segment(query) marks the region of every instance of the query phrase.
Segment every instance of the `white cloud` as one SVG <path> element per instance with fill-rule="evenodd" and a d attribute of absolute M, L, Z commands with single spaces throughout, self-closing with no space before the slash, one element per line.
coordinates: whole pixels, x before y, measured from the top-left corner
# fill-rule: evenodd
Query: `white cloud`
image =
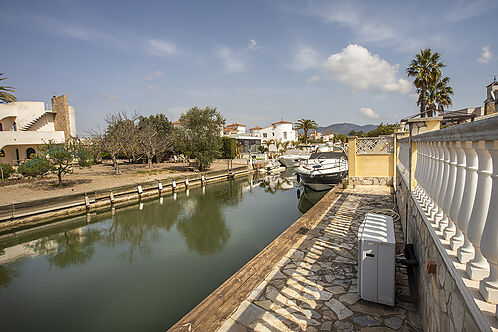
<path fill-rule="evenodd" d="M 313 69 L 319 67 L 323 59 L 319 53 L 315 50 L 309 47 L 305 46 L 301 46 L 295 54 L 293 58 L 293 62 L 288 66 L 292 69 L 296 71 L 304 71 L 309 69 Z"/>
<path fill-rule="evenodd" d="M 371 119 L 376 119 L 380 118 L 379 114 L 378 114 L 372 110 L 373 109 L 366 107 L 362 107 L 364 108 L 360 108 L 360 112 L 365 116 Z"/>
<path fill-rule="evenodd" d="M 225 46 L 221 46 L 216 50 L 216 54 L 222 61 L 225 67 L 226 71 L 230 73 L 234 73 L 246 71 L 246 64 L 244 60 L 238 55 L 233 52 L 231 48 Z"/>
<path fill-rule="evenodd" d="M 150 84 L 149 86 L 148 84 L 148 89 L 152 91 L 156 91 L 160 88 L 156 85 Z"/>
<path fill-rule="evenodd" d="M 260 46 L 258 46 L 256 41 L 253 39 L 251 39 L 248 46 L 247 45 L 247 49 L 252 50 L 256 50 L 260 49 Z"/>
<path fill-rule="evenodd" d="M 452 2 L 452 6 L 449 6 L 445 16 L 446 20 L 455 22 L 467 20 L 481 15 L 492 10 L 492 8 L 498 5 L 497 1 L 489 0 L 474 0 L 470 1 L 464 0 L 457 0 Z"/>
<path fill-rule="evenodd" d="M 161 78 L 164 77 L 164 73 L 160 71 L 155 71 L 148 73 L 145 78 L 147 80 L 152 80 L 157 78 Z"/>
<path fill-rule="evenodd" d="M 177 52 L 177 48 L 175 44 L 173 43 L 168 42 L 156 39 L 148 39 L 147 42 L 147 52 L 150 54 L 158 56 L 167 56 L 175 54 Z"/>
<path fill-rule="evenodd" d="M 309 78 L 307 80 L 308 83 L 312 83 L 321 79 L 320 76 L 314 75 Z"/>
<path fill-rule="evenodd" d="M 493 59 L 493 55 L 490 49 L 490 45 L 486 45 L 481 48 L 481 54 L 479 58 L 478 59 L 479 62 L 483 63 L 487 63 Z"/>
<path fill-rule="evenodd" d="M 104 97 L 109 100 L 114 101 L 118 100 L 117 99 L 117 96 L 110 94 L 105 94 Z"/>
<path fill-rule="evenodd" d="M 392 46 L 402 51 L 407 51 L 411 52 L 422 48 L 425 44 L 423 40 L 412 36 L 411 31 L 414 27 L 407 23 L 411 18 L 407 18 L 400 13 L 393 11 L 396 15 L 391 14 L 387 14 L 383 11 L 381 14 L 374 12 L 366 12 L 350 2 L 340 2 L 331 6 L 329 10 L 322 10 L 318 15 L 324 18 L 326 22 L 339 24 L 348 28 L 362 41 L 376 43 L 385 46 Z"/>
<path fill-rule="evenodd" d="M 342 82 L 350 86 L 353 91 L 358 91 L 372 89 L 385 93 L 390 92 L 394 92 L 404 94 L 411 92 L 411 86 L 408 80 L 395 78 L 398 71 L 398 65 L 391 65 L 377 55 L 372 54 L 365 48 L 359 45 L 350 44 L 339 53 L 330 55 L 326 61 L 322 66 L 330 75 L 337 78 Z"/>

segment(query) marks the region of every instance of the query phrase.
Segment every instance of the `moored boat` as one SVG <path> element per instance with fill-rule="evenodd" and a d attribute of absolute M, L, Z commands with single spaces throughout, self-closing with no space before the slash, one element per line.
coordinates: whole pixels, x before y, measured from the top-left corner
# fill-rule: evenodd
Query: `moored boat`
<path fill-rule="evenodd" d="M 346 153 L 341 149 L 337 149 L 333 151 L 319 152 L 313 153 L 307 161 L 300 166 L 297 170 L 299 177 L 305 186 L 317 191 L 328 190 L 341 182 L 348 175 L 348 162 Z"/>

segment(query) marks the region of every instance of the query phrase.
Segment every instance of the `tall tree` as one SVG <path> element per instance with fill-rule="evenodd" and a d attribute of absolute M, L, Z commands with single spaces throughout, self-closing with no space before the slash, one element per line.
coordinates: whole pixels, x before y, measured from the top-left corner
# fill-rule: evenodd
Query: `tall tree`
<path fill-rule="evenodd" d="M 139 151 L 146 157 L 148 167 L 151 168 L 153 158 L 159 159 L 158 156 L 172 149 L 172 140 L 169 138 L 172 131 L 172 126 L 170 122 L 164 114 L 157 114 L 147 117 L 141 116 L 138 118 L 137 129 L 137 138 Z"/>
<path fill-rule="evenodd" d="M 420 51 L 411 62 L 409 67 L 406 70 L 408 76 L 414 78 L 413 84 L 416 87 L 419 98 L 417 103 L 420 107 L 420 111 L 421 117 L 425 117 L 427 108 L 428 98 L 428 91 L 434 83 L 434 77 L 441 75 L 440 70 L 446 66 L 440 60 L 440 55 L 438 52 L 434 52 L 429 48 Z"/>
<path fill-rule="evenodd" d="M 444 112 L 444 108 L 452 105 L 452 101 L 451 97 L 454 93 L 453 88 L 448 85 L 449 81 L 450 81 L 449 77 L 445 77 L 437 83 L 436 87 L 435 98 L 435 102 L 436 104 L 437 102 L 439 115 L 442 115 Z"/>
<path fill-rule="evenodd" d="M 193 107 L 185 113 L 181 115 L 180 120 L 181 126 L 175 129 L 175 142 L 178 146 L 178 150 L 188 157 L 196 160 L 199 170 L 203 171 L 209 168 L 214 159 L 221 155 L 222 146 L 221 131 L 225 123 L 225 119 L 221 115 L 214 107 L 204 107 L 206 108 Z"/>
<path fill-rule="evenodd" d="M 0 103 L 7 103 L 16 101 L 16 97 L 9 92 L 14 92 L 15 89 L 13 87 L 9 86 L 0 86 Z M 7 78 L 2 78 L 0 77 L 0 81 L 4 80 Z M 0 76 L 4 75 L 3 73 L 0 73 Z"/>
<path fill-rule="evenodd" d="M 136 116 L 128 117 L 125 112 L 120 112 L 116 114 L 108 115 L 105 120 L 107 124 L 105 132 L 102 136 L 101 143 L 104 151 L 108 152 L 112 160 L 116 174 L 119 174 L 119 168 L 118 157 L 121 155 L 129 155 L 133 154 L 136 147 L 136 128 L 135 124 Z"/>
<path fill-rule="evenodd" d="M 303 136 L 304 138 L 304 143 L 307 144 L 308 140 L 308 132 L 313 129 L 317 130 L 318 126 L 317 124 L 314 120 L 308 119 L 301 119 L 296 123 L 295 124 L 295 128 L 299 130 L 303 130 L 304 134 Z"/>

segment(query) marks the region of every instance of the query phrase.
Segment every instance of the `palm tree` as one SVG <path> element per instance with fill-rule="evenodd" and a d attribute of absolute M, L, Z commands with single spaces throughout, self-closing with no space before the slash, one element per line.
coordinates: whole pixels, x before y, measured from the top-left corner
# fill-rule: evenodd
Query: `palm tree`
<path fill-rule="evenodd" d="M 0 103 L 7 103 L 11 102 L 16 101 L 16 97 L 8 92 L 14 92 L 15 89 L 13 87 L 9 86 L 0 86 Z M 0 77 L 0 81 L 4 80 L 7 78 L 2 78 Z M 4 75 L 3 73 L 0 73 L 0 76 Z"/>
<path fill-rule="evenodd" d="M 440 116 L 444 113 L 444 109 L 445 105 L 447 107 L 451 105 L 452 103 L 451 95 L 455 94 L 452 88 L 453 87 L 448 86 L 449 81 L 450 81 L 449 77 L 445 77 L 437 83 L 435 97 L 435 101 L 438 105 L 438 111 Z"/>
<path fill-rule="evenodd" d="M 446 67 L 440 60 L 440 54 L 436 52 L 433 53 L 431 49 L 427 48 L 420 51 L 411 62 L 409 67 L 406 70 L 408 76 L 415 78 L 413 83 L 416 88 L 419 95 L 419 99 L 417 103 L 420 107 L 421 118 L 425 116 L 426 108 L 428 101 L 428 91 L 431 87 L 431 83 L 435 85 L 434 78 L 440 75 L 441 68 Z"/>
<path fill-rule="evenodd" d="M 301 119 L 296 123 L 295 124 L 295 128 L 298 130 L 303 130 L 304 134 L 304 143 L 307 144 L 308 138 L 308 132 L 313 129 L 317 130 L 318 126 L 317 124 L 314 120 L 308 119 Z"/>

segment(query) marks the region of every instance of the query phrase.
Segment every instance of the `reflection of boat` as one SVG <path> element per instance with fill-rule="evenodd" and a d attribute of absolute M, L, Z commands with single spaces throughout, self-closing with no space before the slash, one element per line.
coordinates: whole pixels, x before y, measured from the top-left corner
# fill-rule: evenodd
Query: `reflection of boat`
<path fill-rule="evenodd" d="M 301 189 L 298 189 L 297 194 L 299 199 L 298 208 L 300 212 L 304 214 L 305 213 L 319 201 L 327 192 L 328 191 L 316 191 L 312 190 L 305 186 Z"/>
<path fill-rule="evenodd" d="M 348 170 L 348 163 L 346 153 L 341 149 L 337 148 L 333 151 L 323 152 L 316 152 L 311 155 L 309 159 L 298 168 L 297 172 L 304 185 L 305 185 L 317 191 L 330 189 L 337 184 L 338 184 L 347 176 Z"/>

